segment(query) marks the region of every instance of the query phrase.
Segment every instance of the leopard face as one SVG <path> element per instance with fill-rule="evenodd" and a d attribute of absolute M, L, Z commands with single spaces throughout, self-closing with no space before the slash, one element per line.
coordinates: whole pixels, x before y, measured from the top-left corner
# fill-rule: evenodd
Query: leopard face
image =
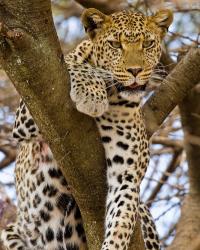
<path fill-rule="evenodd" d="M 95 9 L 88 9 L 83 13 L 82 20 L 85 28 L 93 44 L 92 48 L 91 61 L 94 66 L 100 67 L 110 72 L 115 80 L 117 81 L 120 87 L 119 89 L 121 96 L 127 98 L 139 97 L 141 92 L 143 91 L 152 73 L 154 68 L 158 62 L 161 55 L 161 46 L 162 40 L 167 30 L 173 19 L 171 11 L 165 10 L 160 11 L 153 16 L 144 16 L 143 14 L 130 11 L 122 11 L 108 16 Z"/>

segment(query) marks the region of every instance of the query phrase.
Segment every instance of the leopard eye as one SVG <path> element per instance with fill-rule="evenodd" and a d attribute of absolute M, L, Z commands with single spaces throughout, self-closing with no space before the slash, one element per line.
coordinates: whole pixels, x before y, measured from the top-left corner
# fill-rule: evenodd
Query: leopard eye
<path fill-rule="evenodd" d="M 120 42 L 118 41 L 109 41 L 109 43 L 113 48 L 118 49 L 122 47 Z"/>
<path fill-rule="evenodd" d="M 149 48 L 153 47 L 155 41 L 153 40 L 147 40 L 143 42 L 143 48 Z"/>

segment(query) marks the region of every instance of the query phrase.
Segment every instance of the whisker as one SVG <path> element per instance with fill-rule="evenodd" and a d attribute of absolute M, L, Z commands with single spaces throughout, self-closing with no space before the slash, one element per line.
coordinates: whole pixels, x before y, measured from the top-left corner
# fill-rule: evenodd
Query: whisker
<path fill-rule="evenodd" d="M 167 72 L 165 69 L 159 68 L 157 68 L 153 70 L 153 72 L 158 71 L 162 71 Z"/>
<path fill-rule="evenodd" d="M 109 88 L 115 86 L 118 84 L 119 84 L 119 82 L 116 82 L 106 87 L 107 90 Z"/>

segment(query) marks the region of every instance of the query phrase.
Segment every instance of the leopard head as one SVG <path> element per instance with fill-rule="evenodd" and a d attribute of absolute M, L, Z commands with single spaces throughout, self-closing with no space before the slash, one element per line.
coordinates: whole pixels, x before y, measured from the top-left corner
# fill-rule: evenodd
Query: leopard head
<path fill-rule="evenodd" d="M 82 16 L 82 21 L 86 31 L 93 45 L 92 48 L 91 60 L 94 65 L 109 71 L 121 87 L 119 90 L 121 96 L 127 99 L 140 99 L 140 95 L 144 90 L 147 83 L 151 75 L 161 56 L 161 46 L 163 38 L 167 31 L 169 26 L 173 20 L 173 16 L 171 10 L 161 10 L 152 16 L 146 16 L 141 13 L 129 11 L 123 11 L 115 13 L 111 15 L 106 15 L 97 10 L 92 8 L 85 11 Z"/>

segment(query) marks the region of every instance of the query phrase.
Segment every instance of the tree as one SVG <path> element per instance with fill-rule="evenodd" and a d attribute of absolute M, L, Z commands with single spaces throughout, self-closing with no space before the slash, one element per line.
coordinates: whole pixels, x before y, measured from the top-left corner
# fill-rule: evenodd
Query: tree
<path fill-rule="evenodd" d="M 80 208 L 83 218 L 89 245 L 89 249 L 99 249 L 101 244 L 103 235 L 104 207 L 106 193 L 105 174 L 105 165 L 103 149 L 99 141 L 98 133 L 93 120 L 75 110 L 69 98 L 69 79 L 61 50 L 53 23 L 50 0 L 32 0 L 28 1 L 22 0 L 0 0 L 0 62 L 19 93 L 25 101 L 53 152 L 55 157 L 68 181 L 73 187 L 73 193 Z M 178 103 L 180 107 L 183 126 L 186 132 L 186 150 L 189 164 L 190 184 L 190 191 L 184 205 L 177 236 L 169 249 L 188 249 L 191 239 L 195 239 L 200 229 L 200 223 L 198 209 L 200 200 L 199 173 L 199 143 L 198 139 L 199 133 L 199 123 L 200 107 L 198 87 L 200 80 L 199 70 L 200 66 L 200 48 L 193 48 L 187 54 L 176 66 L 165 79 L 165 83 L 157 89 L 145 105 L 143 109 L 148 131 L 149 137 L 154 133 Z M 108 13 L 114 11 L 113 2 L 99 1 L 84 1 L 85 6 L 103 8 Z M 144 250 L 139 225 L 134 236 L 132 249 Z M 186 231 L 185 223 L 191 222 L 190 235 Z M 162 61 L 168 64 L 171 59 L 165 54 Z M 187 209 L 193 204 L 192 209 Z"/>

